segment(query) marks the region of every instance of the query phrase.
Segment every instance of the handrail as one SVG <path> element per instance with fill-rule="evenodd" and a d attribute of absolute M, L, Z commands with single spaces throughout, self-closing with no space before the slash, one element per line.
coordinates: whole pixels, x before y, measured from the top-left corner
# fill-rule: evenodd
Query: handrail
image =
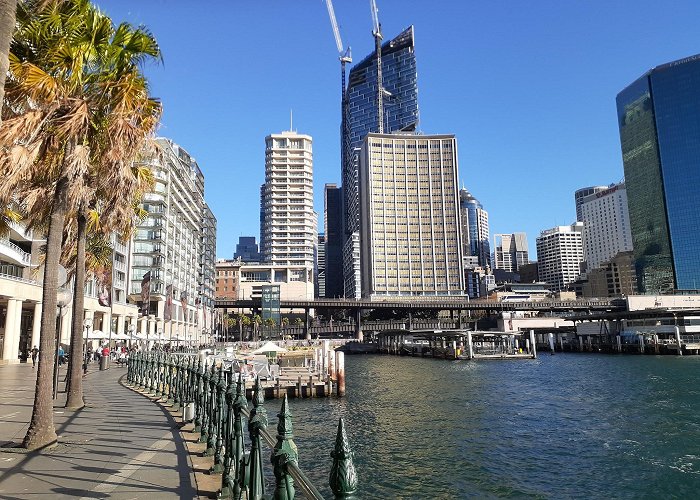
<path fill-rule="evenodd" d="M 28 264 L 31 262 L 31 255 L 23 250 L 22 248 L 17 245 L 13 243 L 8 239 L 0 238 L 0 244 L 1 244 L 19 253 L 21 257 L 22 261 Z"/>
<path fill-rule="evenodd" d="M 9 279 L 33 285 L 41 286 L 39 282 L 35 280 L 28 279 L 19 277 L 13 275 L 0 272 L 0 278 L 5 279 Z"/>

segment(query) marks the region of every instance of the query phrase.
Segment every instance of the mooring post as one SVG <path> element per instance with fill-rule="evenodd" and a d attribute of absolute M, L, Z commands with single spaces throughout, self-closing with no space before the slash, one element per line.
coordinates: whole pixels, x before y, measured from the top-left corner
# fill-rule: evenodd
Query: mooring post
<path fill-rule="evenodd" d="M 537 354 L 537 350 L 535 341 L 535 337 L 534 330 L 530 329 L 530 343 L 532 347 L 532 358 L 536 360 Z"/>
<path fill-rule="evenodd" d="M 548 335 L 549 344 L 550 348 L 550 354 L 553 355 L 554 355 L 555 351 L 555 347 L 553 333 L 550 332 Z"/>
<path fill-rule="evenodd" d="M 303 397 L 302 396 L 302 385 L 303 385 L 302 381 L 302 377 L 301 374 L 298 378 L 297 388 L 296 392 L 297 392 L 296 396 L 299 398 Z"/>
<path fill-rule="evenodd" d="M 308 385 L 308 397 L 310 397 L 310 398 L 314 397 L 314 387 L 313 376 L 309 376 Z"/>
<path fill-rule="evenodd" d="M 622 351 L 621 336 L 617 334 L 616 339 L 617 347 L 617 351 L 621 353 Z"/>
<path fill-rule="evenodd" d="M 345 382 L 344 356 L 344 352 L 340 351 L 336 351 L 336 368 L 337 390 L 337 396 L 344 396 L 346 391 Z"/>
<path fill-rule="evenodd" d="M 458 359 L 457 347 L 457 343 L 456 340 L 453 340 L 452 342 L 453 356 L 455 360 Z"/>
<path fill-rule="evenodd" d="M 363 334 L 361 326 L 361 308 L 357 308 L 354 310 L 355 314 L 355 337 L 358 342 L 363 342 Z"/>
<path fill-rule="evenodd" d="M 322 380 L 324 380 L 329 376 L 328 367 L 329 341 L 330 340 L 323 340 L 322 351 Z"/>
<path fill-rule="evenodd" d="M 675 326 L 674 329 L 675 336 L 678 348 L 678 355 L 682 357 L 682 343 L 680 334 L 680 330 L 678 326 Z"/>
<path fill-rule="evenodd" d="M 330 453 L 333 460 L 332 468 L 329 478 L 329 484 L 336 498 L 351 498 L 351 495 L 356 492 L 358 483 L 357 476 L 352 459 L 353 455 L 345 431 L 343 419 L 341 417 L 339 420 L 334 450 Z"/>
<path fill-rule="evenodd" d="M 472 332 L 471 331 L 467 331 L 468 352 L 469 358 L 469 359 L 473 359 L 474 357 L 472 334 Z"/>
<path fill-rule="evenodd" d="M 583 352 L 583 343 L 584 341 L 582 336 L 580 337 L 579 338 L 579 351 L 582 352 Z"/>

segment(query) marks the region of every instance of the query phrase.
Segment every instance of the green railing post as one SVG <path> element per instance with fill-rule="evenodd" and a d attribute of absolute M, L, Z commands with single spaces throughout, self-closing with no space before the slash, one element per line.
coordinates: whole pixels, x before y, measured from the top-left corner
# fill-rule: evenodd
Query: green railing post
<path fill-rule="evenodd" d="M 214 432 L 215 436 L 214 443 L 214 464 L 209 473 L 219 473 L 223 472 L 223 437 L 227 415 L 226 394 L 227 385 L 226 380 L 226 375 L 222 361 L 220 366 L 218 378 L 216 386 L 216 404 Z"/>
<path fill-rule="evenodd" d="M 223 461 L 222 480 L 221 487 L 216 498 L 231 498 L 233 488 L 228 484 L 231 480 L 233 449 L 233 428 L 235 417 L 233 409 L 233 403 L 235 399 L 235 387 L 233 367 L 231 365 L 231 371 L 226 391 L 225 390 L 226 417 L 223 430 L 224 452 Z"/>
<path fill-rule="evenodd" d="M 334 450 L 330 454 L 333 459 L 333 463 L 329 479 L 329 484 L 336 498 L 344 498 L 349 497 L 356 492 L 358 480 L 352 459 L 353 455 L 349 445 L 342 417 L 339 420 Z"/>
<path fill-rule="evenodd" d="M 219 415 L 218 408 L 218 398 L 217 391 L 218 383 L 222 372 L 216 370 L 215 362 L 212 366 L 212 375 L 209 382 L 209 403 L 208 405 L 209 411 L 207 437 L 207 446 L 203 456 L 213 456 L 215 451 L 215 447 L 217 427 L 217 420 Z"/>
<path fill-rule="evenodd" d="M 166 354 L 165 356 L 163 374 L 163 382 L 162 386 L 163 398 L 166 404 L 172 404 L 172 398 L 173 368 L 174 360 L 172 354 Z"/>
<path fill-rule="evenodd" d="M 243 415 L 243 410 L 247 408 L 247 403 L 245 383 L 240 372 L 236 388 L 236 397 L 234 401 L 234 413 L 235 417 L 234 426 L 234 439 L 233 460 L 234 474 L 233 478 L 235 482 L 234 487 L 234 498 L 239 498 L 246 482 L 245 477 L 244 452 Z"/>
<path fill-rule="evenodd" d="M 157 397 L 162 396 L 161 384 L 163 376 L 163 354 L 159 353 L 156 357 L 155 373 L 154 380 L 154 388 L 153 395 Z"/>
<path fill-rule="evenodd" d="M 278 414 L 277 437 L 277 441 L 271 455 L 271 461 L 273 465 L 276 484 L 274 495 L 274 500 L 293 500 L 295 496 L 294 483 L 293 478 L 288 474 L 287 465 L 290 463 L 296 463 L 298 459 L 297 447 L 293 440 L 292 414 L 289 409 L 287 394 L 285 394 L 283 400 L 281 410 Z"/>
<path fill-rule="evenodd" d="M 202 393 L 201 388 L 204 372 L 201 359 L 197 359 L 197 365 L 194 383 L 194 392 L 193 396 L 195 405 L 195 432 L 201 431 L 202 412 L 201 408 L 202 400 L 201 401 Z"/>
<path fill-rule="evenodd" d="M 248 466 L 249 470 L 249 479 L 248 500 L 262 500 L 264 493 L 264 487 L 262 463 L 262 455 L 260 431 L 266 428 L 268 423 L 265 409 L 263 405 L 264 401 L 264 395 L 259 378 L 256 378 L 255 387 L 253 398 L 253 408 L 249 415 L 248 427 L 251 443 L 251 449 Z"/>
<path fill-rule="evenodd" d="M 169 400 L 172 405 L 172 410 L 177 412 L 180 408 L 181 400 L 179 389 L 182 384 L 184 375 L 184 360 L 179 356 L 173 356 L 171 371 L 171 381 L 169 393 Z"/>
<path fill-rule="evenodd" d="M 210 384 L 210 379 L 213 375 L 205 363 L 204 372 L 202 378 L 201 410 L 201 429 L 199 443 L 207 443 L 207 436 L 210 413 L 209 414 L 210 398 L 209 390 Z"/>

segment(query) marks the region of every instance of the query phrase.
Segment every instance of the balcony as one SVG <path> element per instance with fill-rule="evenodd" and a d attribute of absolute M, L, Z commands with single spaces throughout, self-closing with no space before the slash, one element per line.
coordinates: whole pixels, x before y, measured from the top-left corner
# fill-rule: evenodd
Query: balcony
<path fill-rule="evenodd" d="M 31 255 L 23 250 L 17 245 L 6 239 L 0 239 L 0 253 L 5 259 L 9 260 L 13 263 L 24 266 L 29 266 L 31 262 Z"/>

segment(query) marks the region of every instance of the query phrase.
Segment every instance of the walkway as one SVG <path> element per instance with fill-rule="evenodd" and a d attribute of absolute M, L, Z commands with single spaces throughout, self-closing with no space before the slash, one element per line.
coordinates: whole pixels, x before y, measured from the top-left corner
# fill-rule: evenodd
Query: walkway
<path fill-rule="evenodd" d="M 38 453 L 20 453 L 0 447 L 0 499 L 65 498 L 161 499 L 176 498 L 197 498 L 196 487 L 189 459 L 175 422 L 168 412 L 144 397 L 119 384 L 119 378 L 127 372 L 117 366 L 105 371 L 94 371 L 97 364 L 91 364 L 92 371 L 84 380 L 86 407 L 76 412 L 64 410 L 65 394 L 61 393 L 55 405 L 54 417 L 59 443 L 54 449 Z M 30 364 L 0 366 L 0 446 L 11 441 L 20 442 L 25 434 L 31 414 L 34 393 L 35 373 Z"/>

